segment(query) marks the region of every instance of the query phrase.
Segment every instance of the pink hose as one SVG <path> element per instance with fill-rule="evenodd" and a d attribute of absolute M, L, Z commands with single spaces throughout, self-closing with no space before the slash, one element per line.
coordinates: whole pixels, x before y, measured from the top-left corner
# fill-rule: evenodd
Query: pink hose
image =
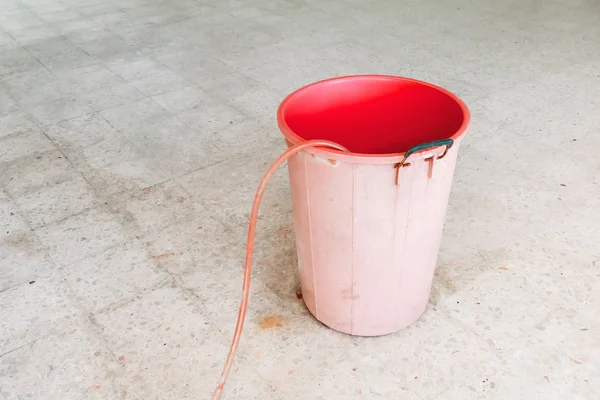
<path fill-rule="evenodd" d="M 218 384 L 212 396 L 212 400 L 216 400 L 220 399 L 236 353 L 239 345 L 247 310 L 249 295 L 255 232 L 260 203 L 269 180 L 280 166 L 291 157 L 297 153 L 308 148 L 319 147 L 327 147 L 342 151 L 349 152 L 346 148 L 333 142 L 324 140 L 310 140 L 298 144 L 288 149 L 283 153 L 270 165 L 259 184 L 253 202 L 249 223 L 244 275 L 242 300 L 239 309 L 235 331 L 227 358 L 219 379 Z"/>

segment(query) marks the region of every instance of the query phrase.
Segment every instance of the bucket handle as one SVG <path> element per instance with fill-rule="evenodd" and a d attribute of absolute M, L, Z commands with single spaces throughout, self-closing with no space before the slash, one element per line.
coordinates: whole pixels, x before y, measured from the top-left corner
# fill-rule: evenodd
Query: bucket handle
<path fill-rule="evenodd" d="M 437 157 L 438 160 L 444 158 L 452 146 L 453 146 L 454 142 L 453 140 L 448 138 L 449 139 L 444 139 L 423 143 L 412 147 L 406 151 L 401 161 L 394 165 L 394 167 L 396 170 L 396 184 L 400 183 L 399 182 L 399 172 L 400 168 L 405 167 L 411 164 L 406 162 L 409 157 L 413 154 L 420 151 L 437 147 L 445 146 L 445 150 L 441 155 Z"/>

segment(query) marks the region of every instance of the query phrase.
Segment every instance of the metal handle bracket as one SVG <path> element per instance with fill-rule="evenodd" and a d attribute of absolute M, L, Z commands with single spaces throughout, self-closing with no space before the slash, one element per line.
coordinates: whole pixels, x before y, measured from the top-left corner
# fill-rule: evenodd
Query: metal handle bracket
<path fill-rule="evenodd" d="M 445 150 L 437 159 L 441 159 L 445 157 L 451 147 L 453 146 L 454 142 L 452 139 L 443 139 L 430 142 L 423 143 L 412 147 L 406 151 L 401 161 L 395 164 L 394 167 L 396 170 L 396 184 L 399 185 L 399 174 L 400 168 L 405 167 L 411 164 L 406 162 L 409 157 L 413 154 L 417 152 L 441 146 L 445 146 Z M 429 160 L 433 162 L 433 157 Z"/>

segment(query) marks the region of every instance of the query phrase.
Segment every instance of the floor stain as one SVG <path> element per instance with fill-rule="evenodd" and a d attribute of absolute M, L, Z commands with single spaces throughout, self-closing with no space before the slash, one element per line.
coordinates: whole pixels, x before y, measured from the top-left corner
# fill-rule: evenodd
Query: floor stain
<path fill-rule="evenodd" d="M 459 264 L 453 263 L 448 263 L 442 265 L 437 268 L 435 272 L 435 276 L 438 282 L 446 289 L 450 292 L 453 293 L 457 291 L 457 286 L 451 274 L 450 270 Z"/>
<path fill-rule="evenodd" d="M 167 253 L 163 253 L 156 256 L 154 257 L 158 260 L 164 259 L 175 255 L 175 253 L 173 252 L 169 252 Z"/>
<path fill-rule="evenodd" d="M 287 226 L 283 226 L 278 229 L 277 233 L 279 237 L 286 238 L 290 235 L 291 235 L 293 231 L 291 227 Z"/>
<path fill-rule="evenodd" d="M 259 322 L 259 326 L 264 329 L 276 328 L 281 327 L 284 325 L 285 319 L 283 316 L 279 315 L 274 315 L 276 316 L 271 316 L 263 317 Z"/>

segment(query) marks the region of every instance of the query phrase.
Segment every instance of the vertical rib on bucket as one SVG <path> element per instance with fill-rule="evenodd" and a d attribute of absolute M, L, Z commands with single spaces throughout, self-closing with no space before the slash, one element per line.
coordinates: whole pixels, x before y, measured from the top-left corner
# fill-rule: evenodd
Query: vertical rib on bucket
<path fill-rule="evenodd" d="M 304 301 L 311 312 L 320 321 L 336 330 L 354 335 L 373 336 L 392 333 L 414 322 L 426 308 L 433 278 L 458 148 L 458 142 L 442 159 L 427 162 L 428 157 L 441 155 L 443 148 L 415 154 L 409 158 L 410 165 L 400 169 L 399 181 L 396 185 L 394 164 L 353 162 L 346 159 L 338 160 L 310 152 L 302 152 L 291 158 L 288 163 L 301 284 Z"/>

